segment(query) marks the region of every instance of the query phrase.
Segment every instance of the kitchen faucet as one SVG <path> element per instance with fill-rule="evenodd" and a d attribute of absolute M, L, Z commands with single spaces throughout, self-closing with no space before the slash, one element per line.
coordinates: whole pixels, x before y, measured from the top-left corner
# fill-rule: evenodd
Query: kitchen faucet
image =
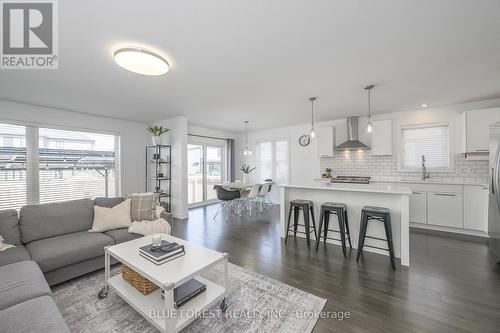
<path fill-rule="evenodd" d="M 425 155 L 422 155 L 422 180 L 430 179 L 430 175 L 427 171 L 425 164 Z"/>

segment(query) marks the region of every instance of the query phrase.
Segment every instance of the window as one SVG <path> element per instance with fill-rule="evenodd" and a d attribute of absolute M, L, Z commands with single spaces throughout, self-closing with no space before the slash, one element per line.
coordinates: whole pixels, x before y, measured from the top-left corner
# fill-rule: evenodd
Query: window
<path fill-rule="evenodd" d="M 39 175 L 40 203 L 45 203 L 84 198 L 91 198 L 115 195 L 115 136 L 111 135 L 53 129 L 39 128 L 39 156 L 40 170 Z"/>
<path fill-rule="evenodd" d="M 17 209 L 26 204 L 34 204 L 85 198 L 94 198 L 100 196 L 116 196 L 116 178 L 115 143 L 117 137 L 112 135 L 44 128 L 19 126 L 0 124 L 0 209 L 12 208 Z M 13 137 L 13 141 L 4 139 Z"/>
<path fill-rule="evenodd" d="M 450 168 L 449 132 L 448 124 L 436 124 L 432 125 L 406 127 L 402 128 L 401 137 L 402 142 L 401 169 L 420 169 L 422 164 L 422 156 L 425 156 L 425 164 L 428 169 L 442 170 Z"/>
<path fill-rule="evenodd" d="M 258 149 L 259 171 L 261 180 L 272 179 L 277 182 L 288 182 L 288 140 L 274 140 L 258 143 Z"/>
<path fill-rule="evenodd" d="M 26 152 L 25 139 L 26 128 L 23 126 L 17 126 L 4 124 L 0 124 L 0 210 L 6 209 L 19 208 L 26 204 Z"/>

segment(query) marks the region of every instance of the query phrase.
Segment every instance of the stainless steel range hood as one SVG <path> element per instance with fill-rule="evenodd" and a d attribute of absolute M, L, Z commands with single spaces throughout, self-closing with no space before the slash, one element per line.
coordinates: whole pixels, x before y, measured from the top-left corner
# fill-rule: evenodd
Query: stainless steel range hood
<path fill-rule="evenodd" d="M 362 150 L 371 149 L 367 146 L 358 139 L 358 116 L 347 117 L 347 141 L 337 146 L 336 149 L 337 151 L 354 150 Z"/>

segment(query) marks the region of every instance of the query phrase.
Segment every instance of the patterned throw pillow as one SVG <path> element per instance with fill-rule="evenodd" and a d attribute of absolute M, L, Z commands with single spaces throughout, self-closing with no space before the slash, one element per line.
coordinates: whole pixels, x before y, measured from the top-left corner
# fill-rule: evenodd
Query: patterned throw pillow
<path fill-rule="evenodd" d="M 156 219 L 156 212 L 157 196 L 153 193 L 132 193 L 126 197 L 131 200 L 131 212 L 130 216 L 132 221 L 142 221 L 147 220 L 151 221 Z"/>

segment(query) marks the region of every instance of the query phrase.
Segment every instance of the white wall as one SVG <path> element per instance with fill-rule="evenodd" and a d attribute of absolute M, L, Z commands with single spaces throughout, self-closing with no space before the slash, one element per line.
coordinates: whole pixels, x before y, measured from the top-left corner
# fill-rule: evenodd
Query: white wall
<path fill-rule="evenodd" d="M 188 124 L 188 134 L 200 135 L 218 138 L 225 139 L 234 139 L 238 137 L 238 133 L 218 130 L 204 127 L 198 125 Z"/>
<path fill-rule="evenodd" d="M 31 124 L 37 126 L 43 125 L 49 127 L 116 134 L 120 136 L 120 181 L 121 194 L 137 192 L 143 192 L 145 188 L 145 164 L 144 160 L 145 152 L 145 146 L 151 142 L 150 136 L 146 130 L 146 124 L 105 117 L 101 117 L 77 112 L 13 102 L 0 99 L 0 122 L 26 124 Z"/>
<path fill-rule="evenodd" d="M 187 192 L 187 142 L 188 124 L 186 116 L 179 116 L 155 122 L 156 124 L 171 129 L 163 138 L 163 144 L 168 144 L 172 146 L 171 171 L 171 192 L 172 196 L 171 200 L 173 216 L 180 219 L 184 219 L 188 217 L 188 207 L 187 203 L 188 199 Z"/>

